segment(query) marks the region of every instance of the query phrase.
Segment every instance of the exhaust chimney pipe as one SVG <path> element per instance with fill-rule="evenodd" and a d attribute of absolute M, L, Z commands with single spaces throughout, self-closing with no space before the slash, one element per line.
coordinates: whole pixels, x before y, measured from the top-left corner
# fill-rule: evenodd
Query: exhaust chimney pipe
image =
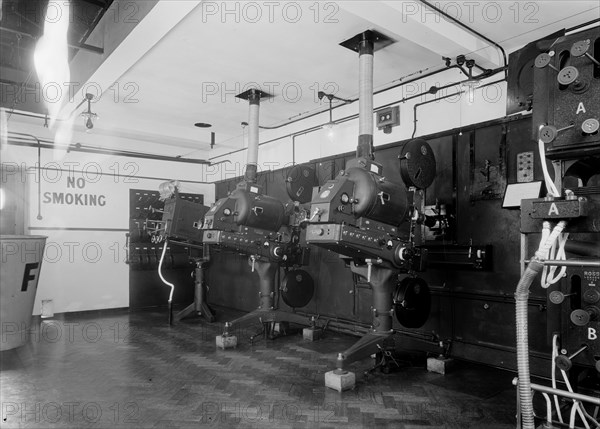
<path fill-rule="evenodd" d="M 249 115 L 248 122 L 249 132 L 247 154 L 247 163 L 244 177 L 246 182 L 252 183 L 256 183 L 257 179 L 257 169 L 259 142 L 259 118 L 260 102 L 261 98 L 265 98 L 270 97 L 270 95 L 257 89 L 250 89 L 246 91 L 236 96 L 236 97 L 250 101 L 249 102 Z"/>
<path fill-rule="evenodd" d="M 260 92 L 256 90 L 252 89 L 249 98 L 249 117 L 248 121 L 249 127 L 249 134 L 247 156 L 247 162 L 245 176 L 246 181 L 255 183 L 257 179 L 258 144 L 259 142 L 259 121 L 260 99 Z"/>
<path fill-rule="evenodd" d="M 359 130 L 358 143 L 356 155 L 357 158 L 366 158 L 370 160 L 374 160 L 373 136 L 374 129 L 373 113 L 373 88 L 374 52 L 395 42 L 385 35 L 374 30 L 367 30 L 339 44 L 346 48 L 359 53 Z"/>
<path fill-rule="evenodd" d="M 358 46 L 359 53 L 359 131 L 357 152 L 356 157 L 365 157 L 369 159 L 374 159 L 373 151 L 373 134 L 374 130 L 373 121 L 373 79 L 374 57 L 374 44 L 370 32 L 364 32 Z"/>

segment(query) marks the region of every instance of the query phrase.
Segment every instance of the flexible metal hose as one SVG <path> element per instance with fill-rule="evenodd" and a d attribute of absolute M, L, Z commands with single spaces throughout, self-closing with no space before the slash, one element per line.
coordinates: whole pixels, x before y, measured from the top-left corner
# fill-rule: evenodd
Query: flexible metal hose
<path fill-rule="evenodd" d="M 539 248 L 530 262 L 518 283 L 515 294 L 516 308 L 517 365 L 518 367 L 520 408 L 522 429 L 535 429 L 530 376 L 528 339 L 528 305 L 529 289 L 536 276 L 541 272 L 544 266 L 541 262 L 565 227 L 567 221 L 560 221 L 555 227 L 546 239 L 541 242 Z M 544 224 L 545 229 L 549 224 Z M 543 239 L 547 234 L 543 234 Z"/>
<path fill-rule="evenodd" d="M 534 419 L 530 376 L 528 342 L 528 306 L 529 288 L 537 275 L 541 272 L 543 265 L 539 260 L 533 259 L 528 265 L 518 284 L 515 294 L 516 306 L 516 326 L 517 348 L 517 360 L 519 384 L 518 386 L 520 402 L 522 427 L 524 429 L 535 429 L 534 424 Z"/>

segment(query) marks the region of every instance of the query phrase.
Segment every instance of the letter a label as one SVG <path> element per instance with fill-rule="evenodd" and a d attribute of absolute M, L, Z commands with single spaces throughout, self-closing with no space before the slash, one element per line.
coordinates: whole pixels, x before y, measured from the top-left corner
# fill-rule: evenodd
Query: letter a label
<path fill-rule="evenodd" d="M 555 215 L 559 215 L 559 212 L 557 207 L 555 203 L 552 203 L 549 210 L 548 214 L 549 216 L 555 214 Z"/>
<path fill-rule="evenodd" d="M 593 341 L 597 339 L 598 338 L 597 331 L 593 328 L 589 327 L 588 330 L 588 339 Z"/>
<path fill-rule="evenodd" d="M 586 113 L 586 110 L 584 106 L 583 102 L 579 102 L 578 107 L 576 111 L 576 114 L 582 113 Z"/>

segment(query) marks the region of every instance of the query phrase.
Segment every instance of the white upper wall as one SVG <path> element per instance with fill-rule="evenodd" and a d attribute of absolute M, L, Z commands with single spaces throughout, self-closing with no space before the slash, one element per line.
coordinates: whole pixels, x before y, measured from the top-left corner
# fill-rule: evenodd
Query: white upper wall
<path fill-rule="evenodd" d="M 421 136 L 503 117 L 506 112 L 506 82 L 493 83 L 502 79 L 504 75 L 501 73 L 481 81 L 481 88 L 474 91 L 472 102 L 461 85 L 454 85 L 433 95 L 426 94 L 405 102 L 398 101 L 427 91 L 433 86 L 442 87 L 465 79 L 464 75 L 452 68 L 434 76 L 407 84 L 374 96 L 374 109 L 390 104 L 400 106 L 400 125 L 393 128 L 390 135 L 374 128 L 374 147 L 411 138 L 414 131 L 414 106 L 421 103 L 437 100 L 417 107 L 416 117 L 417 121 L 415 137 Z M 326 129 L 317 129 L 307 133 L 303 131 L 322 126 L 329 121 L 328 111 L 322 114 L 275 130 L 260 130 L 260 143 L 271 142 L 261 145 L 259 151 L 259 167 L 264 170 L 281 168 L 294 162 L 300 163 L 342 153 L 355 151 L 358 141 L 358 119 L 349 120 L 339 124 L 334 129 L 332 137 Z M 230 177 L 238 166 L 245 166 L 246 150 L 210 159 L 215 162 L 231 159 L 232 163 L 222 164 L 220 170 L 223 178 Z M 358 101 L 333 110 L 333 121 L 358 114 Z M 267 102 L 261 105 L 261 111 L 269 109 L 271 105 Z M 295 134 L 295 143 L 292 141 Z"/>

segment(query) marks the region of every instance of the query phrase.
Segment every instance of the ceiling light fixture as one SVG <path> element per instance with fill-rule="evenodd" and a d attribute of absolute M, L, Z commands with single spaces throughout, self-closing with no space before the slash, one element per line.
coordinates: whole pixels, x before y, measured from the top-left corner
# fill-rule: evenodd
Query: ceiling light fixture
<path fill-rule="evenodd" d="M 194 124 L 196 127 L 203 128 L 208 128 L 212 127 L 212 124 L 200 122 L 198 122 Z"/>
<path fill-rule="evenodd" d="M 336 97 L 332 94 L 327 94 L 322 91 L 318 91 L 318 97 L 321 101 L 325 96 L 329 101 L 329 122 L 322 127 L 327 130 L 327 135 L 331 140 L 335 136 L 335 132 L 334 128 L 336 125 L 332 118 L 332 100 Z"/>
<path fill-rule="evenodd" d="M 94 98 L 92 94 L 88 93 L 86 93 L 84 103 L 86 99 L 88 104 L 87 111 L 85 111 L 80 114 L 84 119 L 84 124 L 87 129 L 86 131 L 87 131 L 91 130 L 94 126 L 93 120 L 94 122 L 94 120 L 99 118 L 97 114 L 91 111 L 91 102 L 93 98 Z"/>
<path fill-rule="evenodd" d="M 480 84 L 480 81 L 473 77 L 473 68 L 475 65 L 475 60 L 470 59 L 465 61 L 464 63 L 467 68 L 467 73 L 468 79 L 461 84 L 462 88 L 466 91 L 467 97 L 467 104 L 470 105 L 474 104 L 475 90 Z"/>

